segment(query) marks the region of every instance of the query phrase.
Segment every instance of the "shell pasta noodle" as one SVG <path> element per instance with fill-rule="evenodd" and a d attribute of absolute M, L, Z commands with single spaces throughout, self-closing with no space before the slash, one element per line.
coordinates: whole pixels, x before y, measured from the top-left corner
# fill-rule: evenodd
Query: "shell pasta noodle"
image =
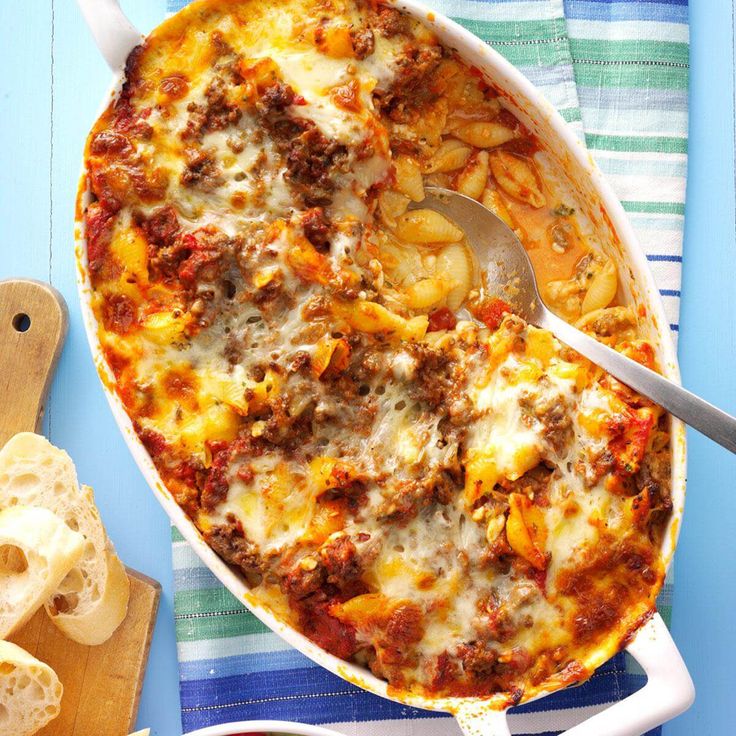
<path fill-rule="evenodd" d="M 418 22 L 376 0 L 198 0 L 165 22 L 130 55 L 121 92 L 97 121 L 88 139 L 81 197 L 88 269 L 99 338 L 122 403 L 169 491 L 216 553 L 242 574 L 258 600 L 325 650 L 367 667 L 396 691 L 430 696 L 495 696 L 510 705 L 588 677 L 652 611 L 665 573 L 659 549 L 671 506 L 668 416 L 541 330 L 525 323 L 494 291 L 458 224 L 421 205 L 426 185 L 448 186 L 482 202 L 518 232 L 533 262 L 545 298 L 559 315 L 615 348 L 655 368 L 644 315 L 631 307 L 611 244 L 595 241 L 573 187 L 494 87 Z"/>

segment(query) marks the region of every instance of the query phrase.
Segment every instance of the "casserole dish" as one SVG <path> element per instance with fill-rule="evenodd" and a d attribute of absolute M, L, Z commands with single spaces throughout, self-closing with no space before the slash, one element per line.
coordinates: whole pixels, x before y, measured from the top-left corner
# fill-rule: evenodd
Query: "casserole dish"
<path fill-rule="evenodd" d="M 459 56 L 482 72 L 504 97 L 504 104 L 544 145 L 545 149 L 570 176 L 580 200 L 587 202 L 586 214 L 600 240 L 612 244 L 612 256 L 632 277 L 624 289 L 628 299 L 638 308 L 639 314 L 649 314 L 649 339 L 656 347 L 659 363 L 667 375 L 675 377 L 676 369 L 672 349 L 665 334 L 661 308 L 643 257 L 631 244 L 631 235 L 618 205 L 608 191 L 590 160 L 557 116 L 522 77 L 479 41 L 448 21 L 440 19 L 423 7 L 412 3 L 397 3 L 396 7 L 426 24 L 446 46 L 456 50 Z M 114 411 L 138 462 L 150 483 L 162 491 L 164 506 L 203 559 L 238 597 L 244 600 L 264 622 L 328 669 L 376 693 L 416 706 L 453 712 L 469 734 L 482 727 L 499 729 L 502 722 L 497 710 L 508 702 L 508 698 L 495 697 L 484 700 L 472 697 L 430 698 L 407 692 L 399 693 L 361 668 L 330 656 L 280 621 L 258 602 L 241 579 L 209 550 L 165 489 L 149 457 L 133 433 L 131 423 L 111 390 L 109 394 Z M 672 500 L 674 507 L 664 539 L 661 555 L 666 564 L 670 559 L 682 510 L 684 449 L 681 425 L 673 423 L 671 432 L 673 455 Z M 80 282 L 89 337 L 106 386 L 113 389 L 115 381 L 108 372 L 97 339 L 95 318 L 89 309 L 90 286 L 87 280 L 82 222 L 79 228 Z M 125 48 L 120 45 L 110 49 L 111 62 L 119 64 L 138 37 L 129 25 L 122 24 Z M 634 733 L 654 723 L 663 714 L 650 709 L 646 720 L 636 723 L 630 731 L 622 730 L 619 717 L 617 733 Z M 93 29 L 99 38 L 112 38 L 100 16 L 92 13 Z M 641 630 L 655 632 L 654 640 L 667 642 L 656 616 Z M 605 651 L 597 651 L 591 659 L 597 666 L 612 653 L 610 644 Z M 646 689 L 627 702 L 637 710 L 642 698 L 650 699 Z M 86 207 L 88 192 L 82 192 L 80 214 Z M 646 663 L 647 651 L 645 646 L 638 654 Z M 594 723 L 589 727 L 601 734 L 601 724 Z M 682 668 L 671 666 L 670 671 L 682 675 Z M 542 689 L 533 691 L 541 695 L 548 692 Z M 623 711 L 627 706 L 616 706 Z"/>

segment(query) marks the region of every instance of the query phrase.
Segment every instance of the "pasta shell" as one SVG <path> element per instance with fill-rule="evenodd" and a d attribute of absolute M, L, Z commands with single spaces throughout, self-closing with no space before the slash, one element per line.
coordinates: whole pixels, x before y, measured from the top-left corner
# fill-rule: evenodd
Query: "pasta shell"
<path fill-rule="evenodd" d="M 394 285 L 400 285 L 406 282 L 410 283 L 422 277 L 425 271 L 421 256 L 417 248 L 410 245 L 401 245 L 387 241 L 381 248 L 381 262 L 385 272 Z"/>
<path fill-rule="evenodd" d="M 505 222 L 510 228 L 514 229 L 514 224 L 509 211 L 499 195 L 498 191 L 487 186 L 481 197 L 482 204 Z"/>
<path fill-rule="evenodd" d="M 559 314 L 569 321 L 575 320 L 580 316 L 581 310 L 581 286 L 574 277 L 573 279 L 550 281 L 546 286 L 546 298 L 552 308 Z"/>
<path fill-rule="evenodd" d="M 127 272 L 139 277 L 142 281 L 147 281 L 148 275 L 147 267 L 148 263 L 147 248 L 147 243 L 144 237 L 137 228 L 119 229 L 115 232 L 110 245 L 110 251 Z"/>
<path fill-rule="evenodd" d="M 226 404 L 214 404 L 198 414 L 188 415 L 179 427 L 179 435 L 183 445 L 194 452 L 204 456 L 205 446 L 205 441 L 210 440 L 221 441 L 219 440 L 230 441 L 236 436 L 239 425 L 239 418 Z"/>
<path fill-rule="evenodd" d="M 336 374 L 341 372 L 348 367 L 350 356 L 350 347 L 348 342 L 343 338 L 336 339 L 326 335 L 318 341 L 312 359 L 311 366 L 313 374 L 318 378 L 329 371 L 330 374 Z"/>
<path fill-rule="evenodd" d="M 418 203 L 424 199 L 424 187 L 420 167 L 414 159 L 406 156 L 398 156 L 394 161 L 397 191 Z"/>
<path fill-rule="evenodd" d="M 428 327 L 428 319 L 427 315 L 419 315 L 407 320 L 400 333 L 402 339 L 413 342 L 421 340 L 426 335 Z"/>
<path fill-rule="evenodd" d="M 409 242 L 429 244 L 429 243 L 456 242 L 463 238 L 463 231 L 442 215 L 434 210 L 424 209 L 416 209 L 408 212 L 397 218 L 396 234 L 399 239 Z"/>
<path fill-rule="evenodd" d="M 459 175 L 457 181 L 457 191 L 465 195 L 474 199 L 479 199 L 486 187 L 489 173 L 489 155 L 487 151 L 481 150 L 468 164 L 465 168 Z"/>
<path fill-rule="evenodd" d="M 575 324 L 578 329 L 596 335 L 601 338 L 614 338 L 614 343 L 626 340 L 632 340 L 636 337 L 637 318 L 631 307 L 615 306 L 591 311 L 579 319 Z"/>
<path fill-rule="evenodd" d="M 472 148 L 453 138 L 449 138 L 442 143 L 433 156 L 425 169 L 426 173 L 442 173 L 456 170 L 464 166 L 467 162 L 472 152 Z"/>
<path fill-rule="evenodd" d="M 245 397 L 246 385 L 243 381 L 236 380 L 230 375 L 214 372 L 202 377 L 199 397 L 207 405 L 219 402 L 223 402 L 240 414 L 247 415 L 248 411 L 248 402 Z"/>
<path fill-rule="evenodd" d="M 545 570 L 547 562 L 545 552 L 545 544 L 547 532 L 543 513 L 528 497 L 517 493 L 512 493 L 509 497 L 510 509 L 506 525 L 506 533 L 509 544 L 516 554 L 524 558 L 534 567 L 539 570 Z"/>
<path fill-rule="evenodd" d="M 533 165 L 526 159 L 502 150 L 492 152 L 490 160 L 490 165 L 493 175 L 501 189 L 511 196 L 536 208 L 542 208 L 546 203 L 546 199 L 540 188 L 539 182 Z"/>
<path fill-rule="evenodd" d="M 590 312 L 607 307 L 613 300 L 616 294 L 618 287 L 618 281 L 616 269 L 614 263 L 609 259 L 604 267 L 596 274 L 592 280 L 583 300 L 581 310 L 584 315 Z"/>
<path fill-rule="evenodd" d="M 412 309 L 424 310 L 439 304 L 443 301 L 448 290 L 448 281 L 444 279 L 434 278 L 426 278 L 416 282 L 405 291 L 407 306 Z"/>
<path fill-rule="evenodd" d="M 393 190 L 383 190 L 378 198 L 379 210 L 383 221 L 388 227 L 393 228 L 396 226 L 396 217 L 406 212 L 410 200 L 405 195 Z"/>
<path fill-rule="evenodd" d="M 437 256 L 436 273 L 451 282 L 453 286 L 446 294 L 446 305 L 450 310 L 455 311 L 460 308 L 472 286 L 474 269 L 472 257 L 467 246 L 460 243 L 453 243 L 443 248 Z"/>
<path fill-rule="evenodd" d="M 491 148 L 499 146 L 511 140 L 516 137 L 515 131 L 499 123 L 491 121 L 474 121 L 463 125 L 454 130 L 454 135 L 462 141 L 478 148 Z"/>
<path fill-rule="evenodd" d="M 150 314 L 145 320 L 143 325 L 147 339 L 160 345 L 170 345 L 182 338 L 188 321 L 186 315 L 175 316 L 170 312 L 161 311 Z"/>
<path fill-rule="evenodd" d="M 452 184 L 452 178 L 450 173 L 442 172 L 427 174 L 425 181 L 426 185 L 447 188 L 451 188 Z"/>

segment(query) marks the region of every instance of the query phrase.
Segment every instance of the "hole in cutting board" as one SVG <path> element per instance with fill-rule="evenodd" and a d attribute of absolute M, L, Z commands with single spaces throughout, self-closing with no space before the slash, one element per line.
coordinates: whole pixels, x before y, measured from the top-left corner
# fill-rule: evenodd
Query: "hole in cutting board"
<path fill-rule="evenodd" d="M 22 333 L 28 331 L 31 325 L 31 319 L 27 314 L 23 313 L 19 313 L 13 317 L 12 324 L 15 330 Z"/>

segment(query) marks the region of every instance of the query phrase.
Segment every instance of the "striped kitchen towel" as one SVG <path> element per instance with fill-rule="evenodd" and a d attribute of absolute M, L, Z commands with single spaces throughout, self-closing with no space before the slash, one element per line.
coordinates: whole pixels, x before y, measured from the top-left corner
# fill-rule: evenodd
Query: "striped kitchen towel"
<path fill-rule="evenodd" d="M 651 264 L 665 302 L 673 338 L 677 338 L 687 153 L 688 15 L 686 0 L 428 0 L 437 10 L 450 15 L 502 53 L 540 87 L 585 141 L 622 201 Z M 174 529 L 173 544 L 176 619 L 181 686 L 182 720 L 185 731 L 227 721 L 272 718 L 336 725 L 336 729 L 350 736 L 458 736 L 459 729 L 450 717 L 407 708 L 366 693 L 323 670 L 271 633 L 219 584 Z M 620 654 L 598 670 L 589 683 L 513 710 L 510 721 L 514 734 L 556 734 L 641 687 L 644 679 L 629 658 Z M 671 579 L 660 597 L 659 608 L 668 618 L 671 598 Z M 168 0 L 168 11 L 179 10 L 188 0 Z"/>

